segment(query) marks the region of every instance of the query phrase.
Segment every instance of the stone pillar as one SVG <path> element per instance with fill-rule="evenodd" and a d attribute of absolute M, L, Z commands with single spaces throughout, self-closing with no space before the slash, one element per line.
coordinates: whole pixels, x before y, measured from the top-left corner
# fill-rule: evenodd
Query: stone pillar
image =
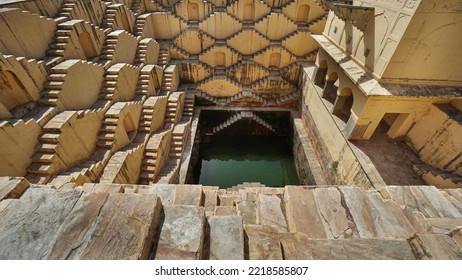
<path fill-rule="evenodd" d="M 334 85 L 335 81 L 336 80 L 329 80 L 325 83 L 322 94 L 322 98 L 328 98 L 329 96 L 336 95 L 337 93 L 338 87 Z"/>
<path fill-rule="evenodd" d="M 335 100 L 332 110 L 332 113 L 335 114 L 339 113 L 341 112 L 343 108 L 345 103 L 349 96 L 341 96 L 339 94 Z"/>
<path fill-rule="evenodd" d="M 402 136 L 406 135 L 405 134 L 412 124 L 412 120 L 411 116 L 410 118 L 408 113 L 401 113 L 395 120 L 387 133 L 388 136 L 392 138 L 396 138 Z"/>
<path fill-rule="evenodd" d="M 322 68 L 316 67 L 313 74 L 313 80 L 315 85 L 322 86 L 323 82 L 324 82 L 327 71 L 327 68 Z"/>

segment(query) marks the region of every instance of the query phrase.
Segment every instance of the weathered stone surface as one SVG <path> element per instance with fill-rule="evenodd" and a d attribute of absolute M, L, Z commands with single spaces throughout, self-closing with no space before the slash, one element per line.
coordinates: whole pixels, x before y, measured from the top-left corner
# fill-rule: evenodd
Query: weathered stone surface
<path fill-rule="evenodd" d="M 217 192 L 217 190 L 215 189 L 204 189 L 204 204 L 205 210 L 208 214 L 208 212 L 213 212 L 218 201 Z"/>
<path fill-rule="evenodd" d="M 158 225 L 162 206 L 158 197 L 154 195 L 124 194 L 110 194 L 106 203 L 102 209 L 94 230 L 87 244 L 80 255 L 75 256 L 81 259 L 145 259 L 148 257 L 157 225 Z"/>
<path fill-rule="evenodd" d="M 244 200 L 238 203 L 237 204 L 237 212 L 242 218 L 244 224 L 259 224 L 259 221 L 257 207 L 256 203 L 253 201 Z"/>
<path fill-rule="evenodd" d="M 414 230 L 407 219 L 404 214 L 400 209 L 396 209 L 395 205 L 387 204 L 378 193 L 369 193 L 362 189 L 357 187 L 342 187 L 341 191 L 344 195 L 346 203 L 355 223 L 361 238 L 367 238 L 380 237 L 384 238 L 389 237 L 399 238 L 397 237 L 405 238 L 413 234 Z"/>
<path fill-rule="evenodd" d="M 458 227 L 462 227 L 462 218 L 428 218 L 426 219 L 429 224 L 430 224 L 432 229 L 434 233 L 442 233 L 444 234 Z"/>
<path fill-rule="evenodd" d="M 0 259 L 42 259 L 48 252 L 55 241 L 55 237 L 54 233 L 59 231 L 59 228 L 81 196 L 82 192 L 78 191 L 58 191 L 48 188 L 30 188 L 22 195 L 21 199 L 12 201 L 8 200 L 1 201 L 0 205 L 5 204 L 10 204 L 6 207 L 0 206 L 0 209 L 4 208 L 0 213 Z"/>
<path fill-rule="evenodd" d="M 326 238 L 327 236 L 325 232 L 324 227 L 319 214 L 314 194 L 313 189 L 294 186 L 286 187 L 284 198 L 286 207 L 286 214 L 290 232 L 301 232 L 306 234 L 310 238 Z"/>
<path fill-rule="evenodd" d="M 462 227 L 460 227 L 458 228 L 453 230 L 450 234 L 450 235 L 454 241 L 458 246 L 461 251 L 462 249 Z"/>
<path fill-rule="evenodd" d="M 17 198 L 19 197 L 29 188 L 30 184 L 26 179 L 19 177 L 0 177 L 0 201 L 4 199 L 13 198 Z"/>
<path fill-rule="evenodd" d="M 280 241 L 282 248 L 283 258 L 287 260 L 309 260 L 313 259 L 310 246 L 309 245 L 309 241 L 308 237 L 304 234 L 300 233 L 280 233 Z"/>
<path fill-rule="evenodd" d="M 415 259 L 412 249 L 406 240 L 367 239 L 349 239 L 327 240 L 313 240 L 309 239 L 309 244 L 312 250 L 313 259 L 328 260 L 372 260 L 376 259 L 380 260 L 397 259 Z"/>
<path fill-rule="evenodd" d="M 245 255 L 245 259 L 256 260 L 279 260 L 283 259 L 279 240 L 279 235 L 278 230 L 271 226 L 249 225 L 244 225 L 245 239 L 246 246 Z"/>
<path fill-rule="evenodd" d="M 239 216 L 217 216 L 208 218 L 208 249 L 206 258 L 212 260 L 244 260 L 244 239 L 242 223 L 242 218 Z"/>
<path fill-rule="evenodd" d="M 83 193 L 80 198 L 64 221 L 62 225 L 56 233 L 56 241 L 52 248 L 45 257 L 47 259 L 72 259 L 81 254 L 82 250 L 88 242 L 94 229 L 93 226 L 109 194 L 107 193 Z"/>
<path fill-rule="evenodd" d="M 265 225 L 275 226 L 279 231 L 283 232 L 287 232 L 288 230 L 286 219 L 283 212 L 283 207 L 281 198 L 277 195 L 271 195 L 259 194 L 259 210 L 260 224 Z"/>
<path fill-rule="evenodd" d="M 276 195 L 280 195 L 284 194 L 285 190 L 284 188 L 275 188 L 265 187 L 262 187 L 258 188 L 258 193 L 261 194 L 265 194 L 269 195 L 272 194 Z"/>
<path fill-rule="evenodd" d="M 114 184 L 107 184 L 101 183 L 97 184 L 91 183 L 86 183 L 85 185 L 84 183 L 82 190 L 86 192 L 97 192 L 102 193 L 100 192 L 107 193 L 124 193 L 124 189 L 122 185 Z"/>
<path fill-rule="evenodd" d="M 236 202 L 242 200 L 241 196 L 240 195 L 232 194 L 221 194 L 223 195 L 219 195 L 219 205 L 222 206 L 235 206 Z"/>
<path fill-rule="evenodd" d="M 443 260 L 447 260 L 462 259 L 462 252 L 460 249 L 451 237 L 445 234 L 418 234 L 410 239 L 410 243 L 419 258 L 424 259 Z"/>
<path fill-rule="evenodd" d="M 462 189 L 448 189 L 443 191 L 447 192 L 446 193 L 453 197 L 457 200 L 461 202 L 462 202 Z"/>
<path fill-rule="evenodd" d="M 333 187 L 325 187 L 321 188 L 316 188 L 314 191 L 319 211 L 324 222 L 326 231 L 330 239 L 358 237 L 357 231 L 351 217 L 348 216 L 346 211 L 342 204 L 342 199 L 341 194 L 337 188 Z"/>
<path fill-rule="evenodd" d="M 419 211 L 415 211 L 410 207 L 406 206 L 403 208 L 403 212 L 406 217 L 411 225 L 414 229 L 416 233 L 425 233 L 430 231 L 431 230 L 431 226 L 428 222 L 424 215 L 420 212 Z"/>
<path fill-rule="evenodd" d="M 202 207 L 173 205 L 173 206 L 164 206 L 164 218 L 160 225 L 160 235 L 155 254 L 155 259 L 167 260 L 170 259 L 200 259 L 202 256 L 202 251 L 204 240 L 205 218 L 205 209 Z"/>
<path fill-rule="evenodd" d="M 239 192 L 243 200 L 246 200 L 255 202 L 258 200 L 258 196 L 259 190 L 262 188 L 246 188 L 242 189 L 239 189 Z"/>
<path fill-rule="evenodd" d="M 197 185 L 177 185 L 176 189 L 176 193 L 174 203 L 176 205 L 191 205 L 196 206 L 198 207 L 202 205 L 203 194 L 202 191 L 202 187 Z"/>
<path fill-rule="evenodd" d="M 216 206 L 214 211 L 214 215 L 217 216 L 226 216 L 235 215 L 237 214 L 236 210 L 236 206 Z"/>
<path fill-rule="evenodd" d="M 161 199 L 162 205 L 166 206 L 167 205 L 173 205 L 175 199 L 176 193 L 176 186 L 174 185 L 168 185 L 156 184 L 154 185 L 150 185 L 149 184 L 147 193 L 154 194 L 158 196 Z"/>
<path fill-rule="evenodd" d="M 414 210 L 418 210 L 428 218 L 447 217 L 462 217 L 461 213 L 433 186 L 387 186 L 385 188 L 391 198 L 400 205 L 412 207 Z"/>

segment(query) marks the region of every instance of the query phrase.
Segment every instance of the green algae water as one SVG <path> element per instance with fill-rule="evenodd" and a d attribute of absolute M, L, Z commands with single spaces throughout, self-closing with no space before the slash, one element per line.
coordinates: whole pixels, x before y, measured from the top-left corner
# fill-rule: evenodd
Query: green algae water
<path fill-rule="evenodd" d="M 259 182 L 267 186 L 276 187 L 282 187 L 286 185 L 295 185 L 299 183 L 291 148 L 291 144 L 287 137 L 269 136 L 221 136 L 212 138 L 210 143 L 200 143 L 200 158 L 195 170 L 194 178 L 195 182 L 203 185 L 218 186 L 221 188 L 227 188 L 245 182 Z"/>

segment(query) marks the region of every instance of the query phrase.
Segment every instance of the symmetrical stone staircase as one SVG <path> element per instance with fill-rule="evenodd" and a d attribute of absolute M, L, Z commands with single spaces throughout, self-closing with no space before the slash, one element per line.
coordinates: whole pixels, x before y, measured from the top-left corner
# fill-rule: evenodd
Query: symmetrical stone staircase
<path fill-rule="evenodd" d="M 241 111 L 243 112 L 238 112 L 234 114 L 229 118 L 225 121 L 219 125 L 211 129 L 210 135 L 214 135 L 235 123 L 243 119 L 250 119 L 256 122 L 262 126 L 275 133 L 275 129 L 269 123 L 265 121 L 254 113 L 249 111 Z"/>
<path fill-rule="evenodd" d="M 462 189 L 442 191 L 430 186 L 389 186 L 377 191 L 367 191 L 359 187 L 349 186 L 287 186 L 283 188 L 269 188 L 256 183 L 244 183 L 229 189 L 196 185 L 179 185 L 159 184 L 149 185 L 85 184 L 80 188 L 56 190 L 35 185 L 31 188 L 26 181 L 17 179 L 1 180 L 0 188 L 17 202 L 2 210 L 0 236 L 7 229 L 9 238 L 0 239 L 0 258 L 5 259 L 180 259 L 249 259 L 253 260 L 270 259 L 462 259 Z M 25 246 L 35 243 L 31 250 L 20 250 L 16 243 L 17 238 L 23 240 Z M 0 196 L 0 205 L 9 202 Z M 79 243 L 81 250 L 71 250 Z M 118 243 L 117 249 L 112 244 L 108 239 Z M 76 215 L 89 208 L 85 215 Z M 67 229 L 72 229 L 73 235 L 69 236 Z M 90 237 L 82 239 L 85 234 Z M 36 238 L 25 238 L 32 235 Z"/>

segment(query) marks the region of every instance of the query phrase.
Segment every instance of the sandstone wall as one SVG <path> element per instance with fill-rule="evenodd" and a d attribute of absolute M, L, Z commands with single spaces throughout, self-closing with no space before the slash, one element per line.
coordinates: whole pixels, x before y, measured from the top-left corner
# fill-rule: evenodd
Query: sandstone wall
<path fill-rule="evenodd" d="M 302 81 L 302 102 L 301 104 L 302 118 L 309 130 L 309 135 L 315 139 L 316 143 L 314 147 L 319 153 L 319 157 L 321 164 L 328 175 L 326 177 L 328 184 L 354 184 L 368 189 L 373 187 L 373 185 L 349 146 L 348 141 L 332 118 L 331 114 L 324 105 L 310 78 L 304 70 Z"/>
<path fill-rule="evenodd" d="M 28 58 L 40 59 L 44 57 L 49 44 L 51 43 L 56 27 L 56 23 L 51 19 L 45 17 L 32 14 L 27 11 L 23 11 L 19 9 L 7 8 L 0 8 L 0 52 L 4 54 L 9 54 L 17 56 L 22 56 Z M 40 33 L 36 31 L 40 29 Z"/>

